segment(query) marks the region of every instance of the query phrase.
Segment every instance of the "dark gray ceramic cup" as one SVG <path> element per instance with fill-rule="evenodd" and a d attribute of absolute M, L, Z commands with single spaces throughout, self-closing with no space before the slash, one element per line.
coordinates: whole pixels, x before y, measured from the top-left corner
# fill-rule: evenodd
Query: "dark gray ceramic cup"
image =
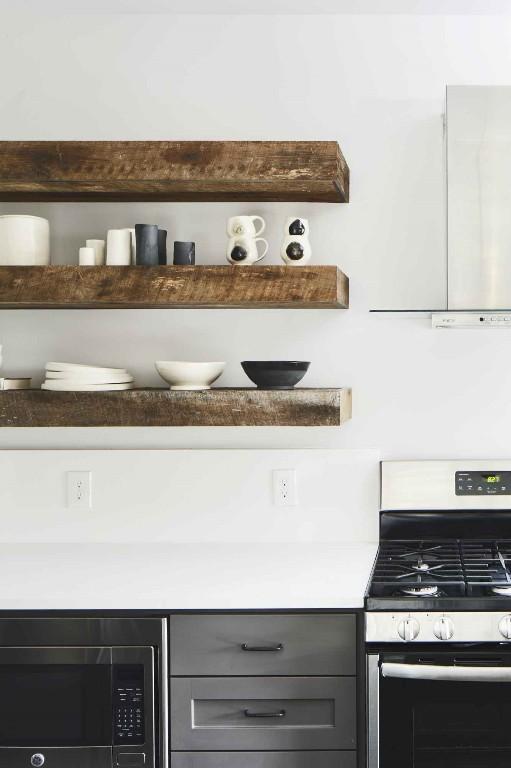
<path fill-rule="evenodd" d="M 158 229 L 158 260 L 160 265 L 167 265 L 167 231 L 162 229 Z"/>
<path fill-rule="evenodd" d="M 174 265 L 195 265 L 195 243 L 186 241 L 174 241 L 174 250 L 173 261 Z"/>
<path fill-rule="evenodd" d="M 155 266 L 159 264 L 158 235 L 158 226 L 146 224 L 135 224 L 136 242 L 136 265 Z"/>

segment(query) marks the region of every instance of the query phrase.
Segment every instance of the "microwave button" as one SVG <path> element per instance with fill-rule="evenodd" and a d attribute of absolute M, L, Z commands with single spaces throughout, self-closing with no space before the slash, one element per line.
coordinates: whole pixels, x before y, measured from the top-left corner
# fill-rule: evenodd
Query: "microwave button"
<path fill-rule="evenodd" d="M 145 765 L 145 753 L 119 753 L 117 756 L 117 766 L 121 766 L 123 768 L 137 768 Z"/>
<path fill-rule="evenodd" d="M 36 753 L 31 756 L 30 761 L 32 767 L 33 765 L 33 768 L 40 768 L 44 765 L 45 761 L 45 756 L 41 753 Z"/>

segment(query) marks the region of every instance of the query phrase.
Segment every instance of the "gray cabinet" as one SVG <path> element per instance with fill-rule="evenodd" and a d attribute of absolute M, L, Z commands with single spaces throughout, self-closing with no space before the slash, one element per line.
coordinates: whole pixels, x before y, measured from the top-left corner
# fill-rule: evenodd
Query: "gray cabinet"
<path fill-rule="evenodd" d="M 354 615 L 245 615 L 224 614 L 204 616 L 183 615 L 170 617 L 170 663 L 171 675 L 178 676 L 236 676 L 274 675 L 319 676 L 354 675 L 356 670 L 356 624 Z"/>
<path fill-rule="evenodd" d="M 225 613 L 205 615 L 178 615 L 170 617 L 171 768 L 322 768 L 357 768 L 357 706 L 357 624 L 355 614 L 244 614 Z"/>
<path fill-rule="evenodd" d="M 355 677 L 333 678 L 232 678 L 174 678 L 171 682 L 171 746 L 173 750 L 316 750 L 354 749 L 356 744 L 355 689 Z"/>
<path fill-rule="evenodd" d="M 171 768 L 312 768 L 356 768 L 356 752 L 311 752 L 303 751 L 301 752 L 190 752 L 175 753 L 171 754 Z"/>

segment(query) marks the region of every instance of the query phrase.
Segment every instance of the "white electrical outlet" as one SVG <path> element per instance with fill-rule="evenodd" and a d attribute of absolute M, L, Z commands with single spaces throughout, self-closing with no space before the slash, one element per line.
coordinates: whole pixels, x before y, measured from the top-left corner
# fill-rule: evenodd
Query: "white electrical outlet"
<path fill-rule="evenodd" d="M 67 474 L 67 506 L 71 509 L 92 509 L 92 473 L 89 471 L 69 471 Z"/>
<path fill-rule="evenodd" d="M 293 506 L 297 505 L 296 472 L 294 469 L 273 470 L 273 503 L 277 506 Z"/>

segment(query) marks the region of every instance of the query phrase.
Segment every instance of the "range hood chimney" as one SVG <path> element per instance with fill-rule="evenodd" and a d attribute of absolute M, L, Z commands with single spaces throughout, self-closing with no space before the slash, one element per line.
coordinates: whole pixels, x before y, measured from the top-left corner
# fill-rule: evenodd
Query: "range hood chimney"
<path fill-rule="evenodd" d="M 448 308 L 450 315 L 433 317 L 433 324 L 439 327 L 511 327 L 511 86 L 448 86 L 447 91 L 447 154 Z"/>

